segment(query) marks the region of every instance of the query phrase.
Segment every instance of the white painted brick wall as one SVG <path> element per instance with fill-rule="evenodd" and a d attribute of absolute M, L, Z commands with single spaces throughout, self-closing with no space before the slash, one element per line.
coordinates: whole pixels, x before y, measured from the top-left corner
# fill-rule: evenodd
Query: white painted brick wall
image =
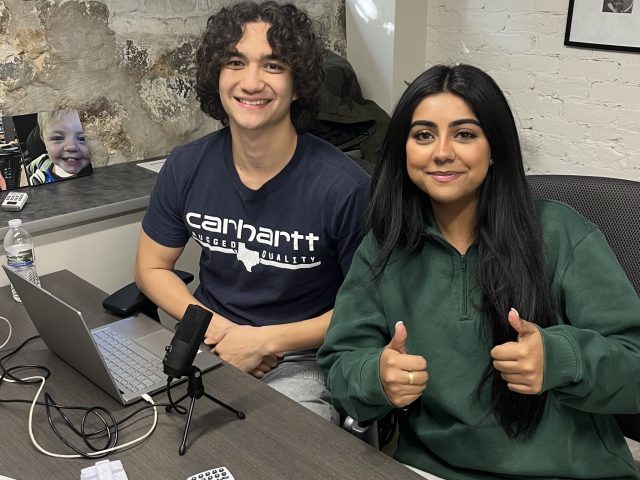
<path fill-rule="evenodd" d="M 563 44 L 569 0 L 429 0 L 426 66 L 438 63 L 469 63 L 483 69 L 492 75 L 505 92 L 512 106 L 520 131 L 526 165 L 530 173 L 585 174 L 625 178 L 640 181 L 640 54 L 633 53 L 571 48 Z"/>

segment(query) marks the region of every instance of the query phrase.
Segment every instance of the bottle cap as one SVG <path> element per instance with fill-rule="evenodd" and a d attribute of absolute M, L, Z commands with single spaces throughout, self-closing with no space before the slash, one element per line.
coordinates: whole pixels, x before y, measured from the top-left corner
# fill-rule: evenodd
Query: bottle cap
<path fill-rule="evenodd" d="M 22 226 L 22 220 L 20 219 L 10 219 L 8 223 L 9 227 L 15 228 L 13 227 L 18 227 Z"/>

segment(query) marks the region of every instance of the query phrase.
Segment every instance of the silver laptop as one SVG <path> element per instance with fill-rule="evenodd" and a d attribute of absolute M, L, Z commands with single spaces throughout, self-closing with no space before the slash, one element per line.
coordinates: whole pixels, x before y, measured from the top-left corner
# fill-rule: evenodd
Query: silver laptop
<path fill-rule="evenodd" d="M 163 372 L 162 360 L 166 346 L 170 344 L 174 333 L 156 321 L 144 315 L 138 315 L 118 320 L 110 324 L 89 330 L 83 318 L 82 313 L 44 289 L 24 279 L 3 265 L 7 275 L 20 297 L 25 308 L 38 332 L 49 349 L 110 395 L 124 404 L 136 402 L 143 393 L 153 394 L 166 388 L 167 377 Z M 194 365 L 204 372 L 222 364 L 220 358 L 203 347 L 196 354 Z"/>

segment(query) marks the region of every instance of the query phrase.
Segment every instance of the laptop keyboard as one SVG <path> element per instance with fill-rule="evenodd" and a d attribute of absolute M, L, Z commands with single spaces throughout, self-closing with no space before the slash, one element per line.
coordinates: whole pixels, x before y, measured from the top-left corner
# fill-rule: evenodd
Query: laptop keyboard
<path fill-rule="evenodd" d="M 148 391 L 150 386 L 161 381 L 165 375 L 157 359 L 129 339 L 110 328 L 103 328 L 92 333 L 108 368 L 118 384 L 133 392 Z"/>

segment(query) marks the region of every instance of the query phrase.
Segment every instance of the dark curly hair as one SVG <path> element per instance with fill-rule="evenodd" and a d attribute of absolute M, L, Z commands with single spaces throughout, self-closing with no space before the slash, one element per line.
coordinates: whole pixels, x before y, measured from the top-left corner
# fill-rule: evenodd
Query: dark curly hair
<path fill-rule="evenodd" d="M 259 2 L 241 2 L 221 9 L 215 14 L 209 17 L 206 28 L 196 53 L 196 92 L 202 110 L 208 115 L 228 126 L 229 119 L 221 103 L 218 84 L 221 70 L 225 62 L 231 55 L 244 33 L 245 24 L 255 22 L 263 22 L 271 25 L 266 35 L 274 55 L 282 59 L 292 71 L 294 90 L 297 99 L 291 103 L 290 113 L 293 124 L 298 131 L 305 131 L 313 125 L 318 113 L 320 95 L 324 77 L 322 69 L 322 50 L 318 44 L 311 19 L 294 5 L 290 4 L 281 5 L 273 1 Z"/>

